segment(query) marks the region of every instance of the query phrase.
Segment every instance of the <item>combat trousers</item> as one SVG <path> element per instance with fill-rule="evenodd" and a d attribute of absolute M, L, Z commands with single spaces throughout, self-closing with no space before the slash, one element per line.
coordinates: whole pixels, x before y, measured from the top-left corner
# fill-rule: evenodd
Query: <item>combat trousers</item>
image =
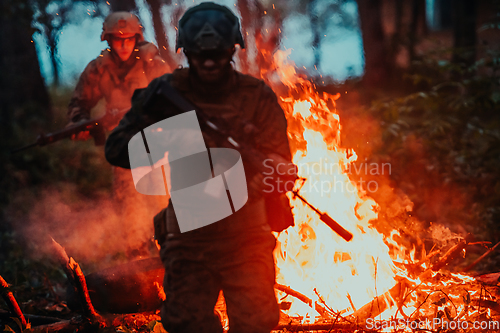
<path fill-rule="evenodd" d="M 253 226 L 236 234 L 232 233 L 227 237 L 223 237 L 219 234 L 214 237 L 206 237 L 201 234 L 193 235 L 189 233 L 179 234 L 170 234 L 162 244 L 160 254 L 165 267 L 164 285 L 166 296 L 161 313 L 163 326 L 170 333 L 190 333 L 199 332 L 208 333 L 223 332 L 219 318 L 214 314 L 214 308 L 221 289 L 225 298 L 229 323 L 229 333 L 267 333 L 279 323 L 279 310 L 274 292 L 275 274 L 274 261 L 272 253 L 277 242 L 267 223 Z"/>

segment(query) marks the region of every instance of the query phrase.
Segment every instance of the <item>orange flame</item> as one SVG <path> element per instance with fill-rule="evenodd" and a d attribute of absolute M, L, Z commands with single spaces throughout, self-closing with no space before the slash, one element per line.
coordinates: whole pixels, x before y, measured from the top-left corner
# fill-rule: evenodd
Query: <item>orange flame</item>
<path fill-rule="evenodd" d="M 297 149 L 293 153 L 293 162 L 298 166 L 299 176 L 307 179 L 300 191 L 304 197 L 321 211 L 325 212 L 354 235 L 353 240 L 347 243 L 321 221 L 318 215 L 298 200 L 290 197 L 296 225 L 278 235 L 278 246 L 275 252 L 278 275 L 278 283 L 289 286 L 319 303 L 341 313 L 350 313 L 368 303 L 375 297 L 384 293 L 396 284 L 395 278 L 397 270 L 389 254 L 389 247 L 383 240 L 387 238 L 370 225 L 370 221 L 377 218 L 377 203 L 372 199 L 350 179 L 346 171 L 350 164 L 357 160 L 356 152 L 341 147 L 340 136 L 341 127 L 340 118 L 335 109 L 335 102 L 339 96 L 325 93 L 318 93 L 312 83 L 300 77 L 295 71 L 295 67 L 286 60 L 289 52 L 279 51 L 274 54 L 274 64 L 277 76 L 270 78 L 271 85 L 285 84 L 290 92 L 289 96 L 281 96 L 281 104 L 289 122 L 290 136 Z M 290 296 L 286 296 L 293 302 L 288 315 L 300 315 L 315 314 L 311 307 L 292 300 Z"/>

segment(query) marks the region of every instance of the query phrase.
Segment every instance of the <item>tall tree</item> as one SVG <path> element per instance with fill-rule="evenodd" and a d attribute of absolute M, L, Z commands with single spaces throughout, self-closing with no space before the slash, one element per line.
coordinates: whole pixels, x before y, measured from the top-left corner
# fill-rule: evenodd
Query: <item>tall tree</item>
<path fill-rule="evenodd" d="M 273 64 L 273 54 L 278 48 L 281 36 L 282 24 L 281 1 L 276 1 L 273 3 L 268 3 L 264 4 L 257 0 L 237 0 L 237 7 L 241 14 L 242 19 L 241 22 L 243 36 L 245 40 L 246 48 L 243 52 L 239 52 L 239 56 L 242 72 L 257 76 L 262 76 L 265 80 L 267 74 L 269 74 Z M 249 56 L 255 54 L 255 56 Z"/>
<path fill-rule="evenodd" d="M 68 22 L 68 13 L 72 7 L 71 3 L 61 1 L 43 0 L 38 0 L 33 2 L 37 11 L 36 20 L 39 26 L 39 30 L 46 39 L 49 50 L 49 56 L 53 71 L 53 85 L 58 86 L 59 84 L 59 64 L 57 52 L 57 46 L 59 38 L 63 28 Z"/>
<path fill-rule="evenodd" d="M 475 62 L 476 56 L 476 43 L 477 39 L 476 34 L 476 0 L 455 0 L 453 7 L 453 21 L 454 43 L 453 62 L 462 64 L 466 66 L 470 66 Z"/>
<path fill-rule="evenodd" d="M 175 62 L 171 53 L 171 47 L 169 46 L 168 39 L 166 35 L 161 13 L 162 4 L 160 0 L 146 0 L 147 4 L 149 5 L 152 16 L 153 25 L 156 39 L 160 54 L 167 63 L 171 68 L 175 68 Z"/>
<path fill-rule="evenodd" d="M 408 49 L 410 63 L 416 59 L 415 47 L 418 41 L 419 36 L 427 34 L 426 15 L 426 5 L 425 0 L 412 0 L 411 5 L 411 17 L 410 24 L 408 32 Z"/>
<path fill-rule="evenodd" d="M 32 36 L 35 30 L 31 26 L 33 14 L 29 0 L 5 0 L 1 2 L 0 13 L 0 62 L 0 112 L 0 189 L 0 204 L 4 204 L 7 200 L 7 196 L 13 185 L 11 177 L 7 176 L 9 168 L 7 164 L 10 159 L 9 151 L 17 142 L 15 127 L 26 125 L 34 119 L 42 119 L 50 117 L 50 99 L 41 74 L 37 55 Z"/>
<path fill-rule="evenodd" d="M 0 46 L 0 70 L 2 74 L 0 78 L 0 124 L 1 128 L 0 135 L 12 135 L 11 128 L 14 110 L 29 103 L 36 103 L 48 113 L 48 109 L 50 102 L 48 93 L 40 71 L 38 58 L 32 36 L 35 31 L 31 25 L 33 12 L 27 0 L 21 1 L 8 0 L 4 2 L 4 6 L 0 12 Z"/>
<path fill-rule="evenodd" d="M 136 6 L 135 0 L 109 0 L 109 3 L 111 7 L 111 11 L 113 12 L 118 11 L 127 11 L 131 12 L 136 11 L 137 7 Z"/>
<path fill-rule="evenodd" d="M 320 29 L 319 14 L 316 12 L 315 7 L 317 3 L 317 0 L 310 0 L 307 6 L 307 10 L 310 21 L 311 28 L 313 36 L 313 39 L 311 45 L 313 50 L 314 56 L 314 64 L 315 68 L 319 68 L 321 59 L 321 55 L 320 51 L 321 45 L 321 33 Z"/>
<path fill-rule="evenodd" d="M 314 56 L 314 65 L 316 69 L 319 69 L 321 61 L 321 47 L 324 40 L 328 34 L 336 36 L 337 27 L 347 30 L 354 30 L 358 28 L 358 22 L 357 17 L 349 13 L 344 9 L 344 5 L 354 1 L 352 0 L 320 1 L 316 0 L 307 1 L 301 0 L 300 8 L 306 7 L 306 12 L 309 18 L 311 30 L 313 36 L 311 44 Z M 335 28 L 331 28 L 333 23 Z"/>
<path fill-rule="evenodd" d="M 387 60 L 387 55 L 384 34 L 382 26 L 381 8 L 382 4 L 382 0 L 357 0 L 364 51 L 365 69 L 363 80 L 368 85 L 375 85 L 385 84 L 388 79 L 389 73 L 389 64 Z"/>

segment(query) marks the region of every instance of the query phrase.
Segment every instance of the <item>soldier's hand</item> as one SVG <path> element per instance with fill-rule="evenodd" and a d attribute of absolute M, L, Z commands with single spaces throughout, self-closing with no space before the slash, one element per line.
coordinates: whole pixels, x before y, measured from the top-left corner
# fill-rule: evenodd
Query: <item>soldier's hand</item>
<path fill-rule="evenodd" d="M 91 136 L 89 131 L 83 131 L 76 134 L 73 134 L 71 137 L 72 140 L 83 141 L 84 141 L 88 140 Z M 75 122 L 71 121 L 64 127 L 67 128 L 68 128 L 76 125 L 83 121 L 85 121 L 88 119 L 82 119 L 81 121 Z"/>
<path fill-rule="evenodd" d="M 72 140 L 81 141 L 85 141 L 91 138 L 90 133 L 89 131 L 82 131 L 75 135 L 74 133 L 71 138 Z"/>

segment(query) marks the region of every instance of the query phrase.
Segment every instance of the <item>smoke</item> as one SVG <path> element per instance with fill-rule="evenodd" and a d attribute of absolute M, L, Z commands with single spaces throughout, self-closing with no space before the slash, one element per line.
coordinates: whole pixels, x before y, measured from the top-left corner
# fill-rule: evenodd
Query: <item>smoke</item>
<path fill-rule="evenodd" d="M 51 237 L 65 248 L 69 256 L 73 257 L 76 261 L 86 263 L 96 267 L 108 266 L 114 263 L 154 255 L 156 251 L 153 240 L 154 233 L 153 226 L 153 217 L 161 208 L 166 206 L 168 201 L 163 197 L 144 196 L 135 191 L 132 181 L 126 182 L 128 174 L 122 171 L 115 171 L 114 187 L 112 192 L 98 191 L 90 197 L 79 194 L 77 185 L 68 183 L 60 184 L 56 187 L 44 188 L 33 202 L 23 222 L 14 224 L 17 231 L 24 238 L 28 251 L 36 258 L 44 255 L 52 257 Z M 19 194 L 17 201 L 26 196 L 24 192 Z"/>

